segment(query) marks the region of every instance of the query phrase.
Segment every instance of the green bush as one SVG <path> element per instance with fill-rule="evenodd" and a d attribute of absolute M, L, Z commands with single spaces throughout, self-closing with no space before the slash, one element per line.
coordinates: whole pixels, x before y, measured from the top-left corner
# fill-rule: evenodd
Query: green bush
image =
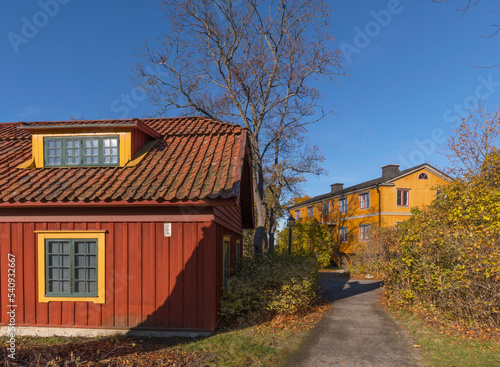
<path fill-rule="evenodd" d="M 415 211 L 412 218 L 399 226 L 386 250 L 388 254 L 386 287 L 392 300 L 402 305 L 419 304 L 435 313 L 470 324 L 488 327 L 500 327 L 500 191 L 497 186 L 488 186 L 486 181 L 471 182 L 457 181 L 442 190 L 442 194 L 427 208 Z"/>
<path fill-rule="evenodd" d="M 319 268 L 327 268 L 331 263 L 334 240 L 329 227 L 325 224 L 320 222 L 316 219 L 311 220 L 299 220 L 293 228 L 292 239 L 292 254 L 302 256 L 313 256 L 316 260 Z M 278 253 L 284 254 L 288 253 L 289 235 L 289 228 L 285 228 L 278 233 L 276 251 Z"/>
<path fill-rule="evenodd" d="M 319 285 L 317 264 L 315 258 L 293 255 L 276 255 L 260 258 L 245 258 L 239 271 L 236 275 L 229 279 L 228 284 L 223 296 L 221 306 L 221 314 L 230 319 L 236 318 L 263 311 L 273 314 L 288 314 L 297 312 L 308 308 L 316 301 L 319 289 Z"/>

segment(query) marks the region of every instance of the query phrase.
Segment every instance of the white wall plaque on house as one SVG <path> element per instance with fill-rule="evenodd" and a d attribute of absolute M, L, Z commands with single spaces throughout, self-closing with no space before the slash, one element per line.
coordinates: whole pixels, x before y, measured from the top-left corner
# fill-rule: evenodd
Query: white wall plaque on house
<path fill-rule="evenodd" d="M 171 237 L 171 223 L 164 223 L 164 236 L 167 237 Z"/>

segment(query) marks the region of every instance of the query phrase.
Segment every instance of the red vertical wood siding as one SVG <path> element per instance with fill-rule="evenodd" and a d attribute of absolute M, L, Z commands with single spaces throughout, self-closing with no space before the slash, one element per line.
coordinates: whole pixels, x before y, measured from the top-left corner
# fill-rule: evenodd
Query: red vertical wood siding
<path fill-rule="evenodd" d="M 7 313 L 10 309 L 6 306 L 9 304 L 8 299 L 8 266 L 9 264 L 8 259 L 8 255 L 12 252 L 11 247 L 11 225 L 8 223 L 0 223 L 0 292 L 0 320 L 2 324 L 9 324 L 9 317 Z"/>
<path fill-rule="evenodd" d="M 37 312 L 36 317 L 36 324 L 41 325 L 45 325 L 49 324 L 48 314 L 49 312 L 49 307 L 48 303 L 39 303 L 36 299 L 36 308 Z M 45 223 L 35 223 L 35 230 L 47 230 L 49 224 Z M 37 280 L 38 276 L 38 260 L 35 263 L 35 271 L 33 275 Z M 38 282 L 37 281 L 36 294 L 38 298 Z M 11 237 L 10 240 L 11 242 L 16 240 Z M 38 256 L 35 257 L 38 259 Z M 34 250 L 37 251 L 37 249 Z"/>
<path fill-rule="evenodd" d="M 230 236 L 230 255 L 231 266 L 234 266 L 231 259 L 235 257 L 235 246 L 233 246 L 236 240 L 242 241 L 242 235 L 238 233 L 232 231 L 226 228 L 221 225 L 216 225 L 216 236 L 215 249 L 214 253 L 215 253 L 217 257 L 216 262 L 216 275 L 217 303 L 217 311 L 220 307 L 220 298 L 222 297 L 223 287 L 223 253 L 224 255 L 223 241 L 225 236 Z"/>
<path fill-rule="evenodd" d="M 171 222 L 172 237 L 164 237 L 164 222 L 68 222 L 63 223 L 23 222 L 0 222 L 0 293 L 1 325 L 7 324 L 7 255 L 12 252 L 16 257 L 16 300 L 19 306 L 16 321 L 18 326 L 88 327 L 107 328 L 184 329 L 197 330 L 214 330 L 219 319 L 218 312 L 222 283 L 222 237 L 228 233 L 234 238 L 240 236 L 210 221 L 190 222 Z M 106 304 L 95 304 L 91 302 L 56 302 L 38 303 L 37 246 L 35 230 L 84 230 L 101 229 L 106 230 Z"/>
<path fill-rule="evenodd" d="M 151 138 L 146 134 L 141 131 L 135 130 L 132 133 L 131 141 L 132 149 L 132 156 L 146 144 Z"/>
<path fill-rule="evenodd" d="M 223 206 L 214 208 L 214 214 L 216 223 L 226 228 L 239 235 L 242 235 L 242 226 L 241 205 L 235 205 L 233 206 Z"/>

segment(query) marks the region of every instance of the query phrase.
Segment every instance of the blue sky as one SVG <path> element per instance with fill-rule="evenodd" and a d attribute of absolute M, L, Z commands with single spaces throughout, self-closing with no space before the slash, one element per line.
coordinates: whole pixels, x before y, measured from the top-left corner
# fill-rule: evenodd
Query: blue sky
<path fill-rule="evenodd" d="M 323 165 L 329 174 L 321 178 L 310 177 L 303 191 L 311 196 L 328 192 L 330 183 L 341 182 L 347 186 L 381 176 L 380 166 L 391 163 L 401 164 L 402 169 L 426 162 L 442 167 L 447 163 L 439 152 L 446 135 L 454 125 L 456 119 L 479 99 L 488 105 L 498 104 L 500 97 L 500 68 L 474 68 L 469 65 L 486 66 L 500 63 L 500 35 L 492 39 L 480 38 L 492 33 L 498 16 L 490 11 L 491 2 L 484 1 L 470 12 L 462 16 L 456 9 L 464 0 L 454 0 L 450 3 L 442 4 L 419 0 L 341 0 L 329 2 L 334 13 L 331 18 L 331 29 L 336 38 L 334 46 L 346 52 L 345 64 L 350 75 L 330 84 L 319 80 L 317 87 L 322 91 L 324 106 L 335 107 L 335 114 L 310 127 L 308 136 L 311 143 L 319 146 L 327 158 Z M 70 118 L 103 119 L 140 117 L 154 113 L 154 108 L 135 90 L 132 71 L 140 41 L 154 39 L 165 31 L 167 24 L 158 0 L 85 0 L 51 0 L 31 1 L 5 0 L 0 3 L 0 82 L 3 87 L 0 100 L 0 122 L 18 121 L 61 120 Z"/>

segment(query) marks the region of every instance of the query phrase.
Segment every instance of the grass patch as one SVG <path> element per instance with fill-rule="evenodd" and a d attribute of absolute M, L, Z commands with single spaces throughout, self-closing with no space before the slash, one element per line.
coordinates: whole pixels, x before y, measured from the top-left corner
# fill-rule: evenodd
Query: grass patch
<path fill-rule="evenodd" d="M 242 366 L 285 365 L 286 361 L 298 350 L 309 334 L 309 330 L 318 322 L 328 307 L 323 306 L 306 315 L 279 316 L 271 321 L 259 325 L 217 334 L 211 337 L 184 345 L 182 351 L 200 353 L 206 356 L 204 360 L 204 366 Z"/>
<path fill-rule="evenodd" d="M 330 308 L 327 304 L 309 309 L 307 313 L 284 316 L 277 316 L 271 320 L 250 326 L 224 329 L 211 336 L 194 338 L 147 338 L 120 336 L 92 338 L 78 338 L 56 337 L 43 338 L 37 337 L 17 337 L 16 342 L 16 361 L 8 360 L 5 351 L 8 338 L 0 338 L 0 366 L 8 362 L 15 366 L 63 366 L 94 365 L 119 366 L 128 365 L 153 366 L 174 365 L 205 366 L 270 366 L 287 365 L 286 361 L 299 349 L 313 327 Z"/>
<path fill-rule="evenodd" d="M 486 340 L 477 340 L 471 339 L 458 335 L 450 335 L 429 325 L 427 325 L 416 316 L 407 310 L 391 310 L 415 339 L 417 344 L 420 348 L 423 359 L 424 366 L 443 367 L 496 367 L 500 366 L 500 343 Z"/>
<path fill-rule="evenodd" d="M 60 336 L 42 337 L 20 336 L 16 336 L 16 344 L 21 345 L 36 345 L 41 346 L 48 345 L 46 346 L 55 345 L 60 345 L 69 343 L 73 343 L 80 342 L 88 340 L 88 338 L 78 337 L 64 337 Z M 7 343 L 10 337 L 0 337 L 0 342 L 2 345 Z"/>

